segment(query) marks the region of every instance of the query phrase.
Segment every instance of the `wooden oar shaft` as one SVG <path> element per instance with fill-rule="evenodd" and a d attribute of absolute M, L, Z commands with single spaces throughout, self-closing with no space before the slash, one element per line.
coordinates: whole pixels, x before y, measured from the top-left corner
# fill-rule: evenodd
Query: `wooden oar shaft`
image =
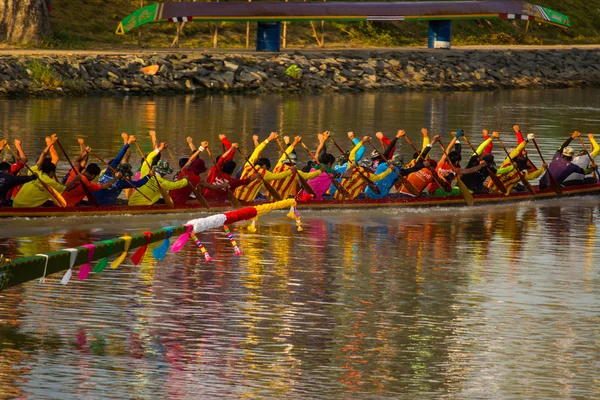
<path fill-rule="evenodd" d="M 296 174 L 300 183 L 300 184 L 305 191 L 310 194 L 314 196 L 316 196 L 316 194 L 312 188 L 308 183 L 304 177 L 302 177 L 299 171 L 296 171 Z M 289 161 L 291 165 L 293 162 L 290 157 L 286 150 L 281 143 L 277 137 L 276 141 L 278 145 L 285 155 L 288 161 Z"/>
<path fill-rule="evenodd" d="M 355 168 L 362 180 L 367 183 L 367 184 L 376 194 L 380 194 L 381 192 L 379 188 L 372 181 L 361 172 L 358 165 Z M 342 149 L 340 147 L 331 136 L 329 138 L 344 157 L 350 165 L 351 162 L 352 164 L 352 162 Z"/>
<path fill-rule="evenodd" d="M 406 141 L 414 150 L 418 155 L 416 159 L 415 158 L 415 163 L 421 156 L 421 152 L 416 148 L 412 142 L 407 136 L 405 133 L 404 137 Z"/>
<path fill-rule="evenodd" d="M 559 184 L 549 170 L 547 168 L 546 173 L 548 174 L 548 178 L 551 185 L 553 189 L 558 195 L 562 195 L 562 191 Z M 542 163 L 546 164 L 545 163 L 545 161 L 538 145 L 534 138 L 532 141 L 541 159 Z"/>
<path fill-rule="evenodd" d="M 38 178 L 39 181 L 44 188 L 56 201 L 58 205 L 62 207 L 66 207 L 66 201 L 62 196 L 59 198 L 49 185 L 42 180 L 40 175 Z M 15 157 L 18 160 L 25 166 L 32 175 L 36 173 L 19 157 L 19 156 L 7 143 L 6 147 Z M 39 174 L 41 175 L 41 170 Z"/>
<path fill-rule="evenodd" d="M 468 205 L 472 205 L 474 204 L 474 200 L 472 194 L 469 190 L 468 187 L 464 184 L 460 178 L 459 174 L 456 174 L 457 186 L 458 186 L 463 197 L 465 201 Z M 444 153 L 445 159 L 449 159 L 448 153 L 447 151 L 448 149 L 444 147 L 443 142 L 442 144 L 441 140 L 438 142 Z M 442 177 L 441 177 L 441 179 L 446 179 Z"/>
<path fill-rule="evenodd" d="M 509 161 L 515 170 L 518 175 L 521 182 L 532 195 L 535 195 L 535 191 L 531 185 L 527 180 L 521 173 L 517 165 L 513 160 L 510 155 L 510 154 L 504 145 L 501 139 L 498 137 L 497 139 L 506 154 Z"/>
<path fill-rule="evenodd" d="M 99 207 L 99 204 L 96 198 L 83 182 L 80 182 L 81 187 L 89 201 L 96 207 Z M 80 171 L 75 168 L 68 155 L 61 143 L 57 138 L 56 142 L 60 148 L 71 167 L 76 174 L 81 175 L 82 175 Z"/>
<path fill-rule="evenodd" d="M 582 146 L 590 161 L 591 165 L 595 165 L 595 163 L 590 153 L 589 153 L 585 144 L 581 138 L 581 136 L 578 136 L 578 138 Z M 594 175 L 597 180 L 598 180 L 598 175 L 596 171 L 594 171 Z"/>
<path fill-rule="evenodd" d="M 156 175 L 154 175 L 155 180 L 161 194 L 165 202 L 170 208 L 174 208 L 174 204 L 169 194 L 165 190 L 162 186 Z M 148 166 L 149 170 L 152 168 L 148 162 L 144 153 L 141 148 L 137 142 L 134 142 L 138 151 L 140 154 L 142 158 L 144 163 Z"/>
<path fill-rule="evenodd" d="M 282 198 L 280 194 L 269 184 L 259 171 L 257 170 L 255 165 L 249 161 L 249 160 L 246 156 L 242 151 L 238 149 L 238 151 L 242 156 L 245 160 L 247 164 L 251 166 L 251 167 L 254 171 L 259 177 L 263 183 L 265 187 L 272 197 L 279 201 L 283 199 Z"/>
<path fill-rule="evenodd" d="M 329 173 L 325 172 L 336 189 L 341 193 L 343 197 L 350 197 L 350 195 L 344 187 L 332 176 Z M 317 164 L 317 165 L 321 165 L 320 164 L 317 158 L 315 157 L 304 143 L 301 143 L 302 147 L 306 150 L 311 157 Z"/>
<path fill-rule="evenodd" d="M 119 172 L 115 169 L 108 163 L 101 158 L 101 157 L 94 153 L 90 151 L 89 154 L 91 154 L 96 158 L 108 168 L 115 174 Z M 132 182 L 123 176 L 122 179 L 124 180 L 131 185 L 132 188 L 135 188 Z M 142 192 L 140 190 L 140 194 L 142 194 L 148 201 L 152 200 Z"/>
<path fill-rule="evenodd" d="M 205 148 L 217 173 L 223 182 L 228 182 L 223 175 L 222 172 L 218 166 L 208 147 Z M 226 188 L 226 192 L 232 206 L 236 207 L 241 207 L 241 205 L 239 201 L 235 196 L 231 190 L 230 188 Z"/>

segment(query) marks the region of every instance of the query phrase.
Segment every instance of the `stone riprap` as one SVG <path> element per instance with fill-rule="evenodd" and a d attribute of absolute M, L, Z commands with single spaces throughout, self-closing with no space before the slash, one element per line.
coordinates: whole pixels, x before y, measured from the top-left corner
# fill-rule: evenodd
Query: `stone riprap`
<path fill-rule="evenodd" d="M 169 54 L 74 56 L 0 56 L 0 95 L 8 96 L 29 94 L 37 96 L 117 94 L 232 93 L 314 92 L 351 92 L 385 90 L 487 90 L 529 88 L 550 88 L 595 86 L 600 84 L 600 50 L 567 49 L 563 50 L 408 50 L 389 52 L 348 51 L 331 53 L 317 52 L 302 52 L 279 54 Z M 159 65 L 156 75 L 147 75 L 140 69 L 151 65 Z M 48 83 L 38 76 L 40 68 L 54 78 Z M 34 64 L 38 67 L 35 73 Z"/>

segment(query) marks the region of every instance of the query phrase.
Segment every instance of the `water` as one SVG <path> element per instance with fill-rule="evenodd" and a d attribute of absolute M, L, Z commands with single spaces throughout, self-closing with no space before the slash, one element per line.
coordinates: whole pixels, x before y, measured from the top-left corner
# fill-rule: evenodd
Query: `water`
<path fill-rule="evenodd" d="M 245 255 L 236 258 L 224 232 L 205 233 L 200 237 L 215 259 L 207 264 L 191 244 L 159 264 L 148 254 L 139 268 L 127 261 L 120 267 L 62 287 L 59 273 L 42 285 L 35 281 L 0 293 L 0 398 L 101 398 L 535 398 L 600 398 L 598 235 L 600 204 L 596 198 L 521 203 L 517 205 L 454 209 L 333 211 L 303 212 L 303 233 L 281 212 L 260 217 L 255 235 L 239 227 L 233 232 Z M 461 127 L 479 142 L 479 128 L 499 126 L 507 144 L 514 144 L 510 126 L 517 121 L 525 132 L 535 131 L 548 158 L 570 131 L 593 132 L 597 126 L 599 89 L 491 93 L 425 94 L 378 94 L 306 97 L 260 97 L 15 100 L 1 102 L 3 132 L 20 136 L 31 159 L 42 147 L 41 137 L 56 131 L 74 153 L 73 137 L 81 133 L 106 159 L 119 149 L 119 131 L 141 134 L 152 127 L 181 155 L 187 134 L 216 143 L 216 134 L 225 133 L 251 150 L 250 135 L 277 130 L 290 135 L 302 133 L 310 147 L 316 142 L 307 135 L 330 128 L 345 146 L 344 131 L 374 134 L 378 129 L 390 135 L 403 127 L 415 141 L 422 125 L 444 134 Z M 106 217 L 0 221 L 0 252 L 14 258 L 183 222 L 191 215 Z M 268 154 L 276 157 L 274 145 Z"/>

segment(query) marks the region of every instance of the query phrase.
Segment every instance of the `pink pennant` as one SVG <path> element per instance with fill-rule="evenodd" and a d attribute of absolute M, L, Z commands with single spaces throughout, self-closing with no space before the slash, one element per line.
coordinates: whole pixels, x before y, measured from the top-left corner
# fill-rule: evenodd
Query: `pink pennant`
<path fill-rule="evenodd" d="M 95 246 L 92 244 L 87 244 L 82 246 L 88 248 L 87 257 L 87 263 L 83 265 L 79 271 L 78 275 L 78 279 L 81 280 L 85 280 L 89 274 L 91 269 L 90 263 L 92 261 L 95 250 Z"/>
<path fill-rule="evenodd" d="M 171 248 L 171 252 L 176 252 L 180 251 L 187 242 L 190 236 L 193 226 L 191 225 L 185 225 L 187 229 L 185 233 L 180 236 L 174 243 Z"/>
<path fill-rule="evenodd" d="M 138 249 L 132 256 L 131 259 L 134 264 L 135 265 L 139 265 L 140 261 L 141 262 L 142 258 L 146 251 L 149 243 L 152 237 L 152 232 L 144 232 L 142 233 L 146 236 L 145 243 L 145 244 Z"/>

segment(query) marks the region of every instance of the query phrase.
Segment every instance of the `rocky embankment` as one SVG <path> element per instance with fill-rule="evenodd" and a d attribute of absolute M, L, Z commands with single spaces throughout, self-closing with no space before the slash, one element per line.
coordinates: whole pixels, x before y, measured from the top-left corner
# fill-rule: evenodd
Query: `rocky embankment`
<path fill-rule="evenodd" d="M 40 96 L 103 94 L 116 95 L 120 94 L 229 93 L 306 92 L 349 92 L 385 90 L 487 90 L 525 88 L 554 88 L 592 86 L 600 84 L 600 50 L 567 49 L 563 50 L 448 50 L 426 51 L 420 50 L 389 52 L 348 51 L 331 53 L 247 54 L 171 54 L 125 55 L 10 56 L 0 57 L 0 95 L 9 96 L 26 94 Z M 155 74 L 143 72 L 141 68 L 156 65 L 158 69 Z"/>

